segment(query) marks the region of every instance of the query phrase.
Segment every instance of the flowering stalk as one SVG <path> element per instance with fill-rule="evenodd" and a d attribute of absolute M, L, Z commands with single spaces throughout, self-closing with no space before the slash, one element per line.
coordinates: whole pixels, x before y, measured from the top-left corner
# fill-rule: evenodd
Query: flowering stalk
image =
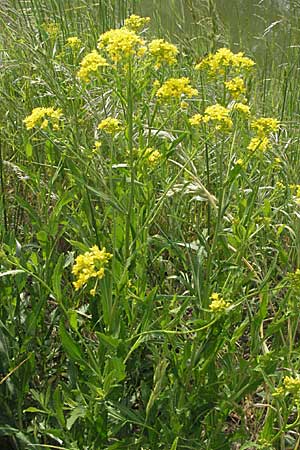
<path fill-rule="evenodd" d="M 132 62 L 130 58 L 128 66 L 128 75 L 127 98 L 127 130 L 126 134 L 127 136 L 128 148 L 130 159 L 130 192 L 127 216 L 126 220 L 125 239 L 125 256 L 126 260 L 129 256 L 130 238 L 130 226 L 132 214 L 132 210 L 134 206 L 134 194 L 135 172 L 134 162 L 133 145 L 133 109 L 132 86 Z"/>

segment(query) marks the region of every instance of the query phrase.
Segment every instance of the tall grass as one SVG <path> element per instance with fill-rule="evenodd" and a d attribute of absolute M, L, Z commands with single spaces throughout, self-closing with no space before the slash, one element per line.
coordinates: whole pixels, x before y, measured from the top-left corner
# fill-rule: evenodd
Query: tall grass
<path fill-rule="evenodd" d="M 8 1 L 1 10 L 0 71 L 0 233 L 1 239 L 0 272 L 0 447 L 5 449 L 56 448 L 72 450 L 127 449 L 296 449 L 300 446 L 299 421 L 299 274 L 300 260 L 299 225 L 299 67 L 297 2 L 289 2 L 292 16 L 273 17 L 270 24 L 260 3 L 263 26 L 255 37 L 259 43 L 256 71 L 244 74 L 251 117 L 244 117 L 231 110 L 232 128 L 223 130 L 204 123 L 194 128 L 188 119 L 216 103 L 232 109 L 235 101 L 224 87 L 224 75 L 212 77 L 205 71 L 196 71 L 193 66 L 207 54 L 227 45 L 254 58 L 255 48 L 243 35 L 242 21 L 237 23 L 240 40 L 234 39 L 217 1 L 153 2 L 151 10 L 141 1 L 21 1 Z M 86 84 L 77 75 L 83 57 L 96 47 L 100 34 L 111 28 L 119 28 L 131 12 L 151 14 L 153 20 L 143 38 L 172 36 L 180 51 L 177 64 L 156 69 L 152 59 L 131 59 L 103 69 Z M 96 244 L 113 255 L 93 292 L 95 277 L 83 288 L 75 290 L 73 269 L 77 257 Z M 181 105 L 179 100 L 159 102 L 157 88 L 170 78 L 188 77 L 198 92 Z M 270 135 L 271 146 L 264 152 L 247 148 L 255 133 L 250 123 L 258 116 L 278 118 L 281 126 Z M 23 121 L 35 107 L 60 107 L 63 113 L 60 129 L 36 127 L 28 131 Z M 119 119 L 123 127 L 113 136 L 98 129 L 98 123 L 110 115 Z M 67 37 L 79 36 L 82 45 L 74 49 L 67 45 Z M 216 310 L 211 307 L 216 297 L 225 299 Z M 185 33 L 184 22 L 191 24 Z"/>

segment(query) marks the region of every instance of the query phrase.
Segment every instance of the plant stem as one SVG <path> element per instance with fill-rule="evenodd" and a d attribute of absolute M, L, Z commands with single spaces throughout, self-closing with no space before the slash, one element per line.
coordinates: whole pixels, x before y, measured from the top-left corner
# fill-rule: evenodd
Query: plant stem
<path fill-rule="evenodd" d="M 1 194 L 1 200 L 3 212 L 3 215 L 4 229 L 6 233 L 8 229 L 7 217 L 6 204 L 6 200 L 4 184 L 3 164 L 3 158 L 1 142 L 0 143 L 0 174 Z"/>
<path fill-rule="evenodd" d="M 131 61 L 129 61 L 128 70 L 128 76 L 127 99 L 127 137 L 128 147 L 130 158 L 130 194 L 126 221 L 125 242 L 125 257 L 127 260 L 129 256 L 130 240 L 130 227 L 132 214 L 132 210 L 134 206 L 134 194 L 135 172 L 134 162 L 133 147 L 133 109 L 132 86 L 132 66 Z"/>

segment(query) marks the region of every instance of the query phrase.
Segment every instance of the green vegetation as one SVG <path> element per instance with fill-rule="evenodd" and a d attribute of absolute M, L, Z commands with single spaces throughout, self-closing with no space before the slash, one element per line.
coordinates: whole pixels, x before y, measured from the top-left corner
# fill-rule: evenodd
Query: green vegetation
<path fill-rule="evenodd" d="M 276 41 L 277 23 L 267 25 L 260 36 L 262 44 L 256 60 L 250 48 L 243 48 L 244 38 L 232 43 L 229 27 L 221 21 L 214 1 L 182 2 L 181 14 L 176 13 L 176 2 L 170 1 L 174 13 L 173 44 L 156 7 L 152 22 L 131 15 L 143 13 L 143 1 L 26 1 L 7 1 L 0 12 L 0 245 L 0 449 L 13 450 L 44 449 L 79 450 L 134 449 L 139 450 L 300 449 L 300 364 L 299 360 L 300 248 L 299 64 L 296 3 L 289 2 L 293 16 L 282 19 L 284 48 Z M 185 13 L 194 20 L 188 34 L 177 32 Z M 199 31 L 194 40 L 189 33 Z"/>

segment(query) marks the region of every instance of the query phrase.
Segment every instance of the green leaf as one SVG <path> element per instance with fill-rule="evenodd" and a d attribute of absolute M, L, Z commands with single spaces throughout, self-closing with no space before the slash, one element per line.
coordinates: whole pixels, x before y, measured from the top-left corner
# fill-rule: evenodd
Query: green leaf
<path fill-rule="evenodd" d="M 48 412 L 37 408 L 35 407 L 29 407 L 24 410 L 23 409 L 23 413 L 29 412 L 32 413 L 37 413 L 48 414 Z"/>
<path fill-rule="evenodd" d="M 36 235 L 37 239 L 40 243 L 44 244 L 48 241 L 48 237 L 47 233 L 44 230 L 40 230 Z"/>
<path fill-rule="evenodd" d="M 106 363 L 105 367 L 104 376 L 103 389 L 106 396 L 109 392 L 109 391 L 121 381 L 125 379 L 126 375 L 126 370 L 125 365 L 122 359 L 116 357 L 109 359 Z"/>
<path fill-rule="evenodd" d="M 33 152 L 33 148 L 30 142 L 27 142 L 25 146 L 25 153 L 28 159 L 31 159 Z"/>
<path fill-rule="evenodd" d="M 6 424 L 2 425 L 0 425 L 0 436 L 14 436 L 20 441 L 28 446 L 29 445 L 31 445 L 31 443 L 29 439 L 21 431 Z"/>
<path fill-rule="evenodd" d="M 106 345 L 111 347 L 115 349 L 119 346 L 120 342 L 120 340 L 111 336 L 107 335 L 104 334 L 100 332 L 96 332 L 97 335 L 100 340 Z"/>
<path fill-rule="evenodd" d="M 14 194 L 15 199 L 18 204 L 26 211 L 32 220 L 33 223 L 38 224 L 41 228 L 41 221 L 39 215 L 27 200 L 16 194 Z"/>
<path fill-rule="evenodd" d="M 78 314 L 76 310 L 71 310 L 71 309 L 67 311 L 69 322 L 71 327 L 74 331 L 78 331 Z"/>
<path fill-rule="evenodd" d="M 76 343 L 66 331 L 63 321 L 61 321 L 60 324 L 59 328 L 59 332 L 62 343 L 62 345 L 65 351 L 72 361 L 86 364 L 81 350 L 77 343 Z"/>
<path fill-rule="evenodd" d="M 52 283 L 53 291 L 55 294 L 57 301 L 61 301 L 62 294 L 61 289 L 61 280 L 63 272 L 64 258 L 64 254 L 61 254 L 59 257 L 53 272 L 52 279 Z"/>
<path fill-rule="evenodd" d="M 67 420 L 66 424 L 67 430 L 70 430 L 74 424 L 77 420 L 79 418 L 85 417 L 86 413 L 86 411 L 84 407 L 82 406 L 78 406 L 74 408 L 71 413 Z"/>
<path fill-rule="evenodd" d="M 65 419 L 63 411 L 63 402 L 61 390 L 61 386 L 59 385 L 58 385 L 55 390 L 53 396 L 53 404 L 55 409 L 56 417 L 60 425 L 63 427 L 65 426 Z"/>
<path fill-rule="evenodd" d="M 177 448 L 177 446 L 179 438 L 177 437 L 176 437 L 172 445 L 170 450 L 176 450 Z"/>

